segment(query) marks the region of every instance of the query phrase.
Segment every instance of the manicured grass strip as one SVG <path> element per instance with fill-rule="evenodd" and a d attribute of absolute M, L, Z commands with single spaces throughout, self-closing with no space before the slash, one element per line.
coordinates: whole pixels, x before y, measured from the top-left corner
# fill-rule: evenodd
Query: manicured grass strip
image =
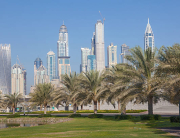
<path fill-rule="evenodd" d="M 166 135 L 167 133 L 161 131 L 154 128 L 153 127 L 161 126 L 165 124 L 168 125 L 175 125 L 172 123 L 170 123 L 169 119 L 162 119 L 161 121 L 145 122 L 135 122 L 128 120 L 117 121 L 111 117 L 97 118 L 93 119 L 81 117 L 82 118 L 75 118 L 71 121 L 68 122 L 55 124 L 38 126 L 34 127 L 10 128 L 4 129 L 0 129 L 0 137 L 6 138 L 7 137 L 16 138 L 16 137 L 20 138 L 29 137 L 37 138 L 50 137 L 64 137 L 69 138 L 67 137 L 80 138 L 80 137 L 87 138 L 93 138 L 91 137 L 100 138 L 130 138 L 134 137 L 147 138 L 173 138 L 173 136 Z M 154 126 L 152 125 L 155 124 Z"/>

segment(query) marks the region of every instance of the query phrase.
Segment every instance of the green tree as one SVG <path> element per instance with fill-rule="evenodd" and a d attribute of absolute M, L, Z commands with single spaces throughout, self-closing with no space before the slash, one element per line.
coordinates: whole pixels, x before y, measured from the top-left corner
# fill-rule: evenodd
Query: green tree
<path fill-rule="evenodd" d="M 96 115 L 97 111 L 97 104 L 98 100 L 102 100 L 106 99 L 106 96 L 105 96 L 109 91 L 109 90 L 106 86 L 104 82 L 103 84 L 103 72 L 95 71 L 93 70 L 85 73 L 82 73 L 80 77 L 80 82 L 81 90 L 79 96 L 80 96 L 84 95 L 82 96 L 84 97 L 86 102 L 90 104 L 93 100 L 94 108 L 94 112 Z"/>
<path fill-rule="evenodd" d="M 172 46 L 168 47 L 162 46 L 159 51 L 158 61 L 157 74 L 158 75 L 162 78 L 163 84 L 164 84 L 162 88 L 163 88 L 163 94 L 164 98 L 174 104 L 178 104 L 180 105 L 180 44 L 175 44 L 171 47 Z M 180 106 L 179 107 L 179 116 L 180 114 Z"/>
<path fill-rule="evenodd" d="M 68 74 L 62 75 L 62 80 L 61 82 L 63 86 L 59 88 L 59 89 L 55 91 L 53 95 L 55 102 L 60 104 L 65 103 L 67 104 L 65 105 L 69 105 L 71 102 L 73 106 L 73 112 L 76 113 L 77 107 L 76 97 L 77 97 L 76 93 L 79 91 L 79 87 L 78 74 L 77 75 L 75 71 L 74 73 L 70 73 L 70 74 L 69 76 Z"/>
<path fill-rule="evenodd" d="M 51 83 L 45 83 L 41 84 L 41 83 L 37 85 L 36 85 L 33 93 L 30 93 L 31 98 L 30 101 L 30 102 L 34 102 L 35 104 L 40 105 L 40 107 L 44 106 L 44 114 L 46 114 L 46 111 L 47 105 L 51 103 L 52 101 L 52 96 L 51 96 L 54 91 L 54 88 Z"/>
<path fill-rule="evenodd" d="M 5 94 L 4 99 L 5 97 L 4 102 L 7 106 L 7 107 L 11 107 L 9 108 L 13 109 L 13 115 L 15 112 L 15 108 L 16 108 L 18 103 L 22 102 L 23 101 L 22 97 L 23 98 L 21 94 L 17 93 L 12 94 L 6 95 Z"/>

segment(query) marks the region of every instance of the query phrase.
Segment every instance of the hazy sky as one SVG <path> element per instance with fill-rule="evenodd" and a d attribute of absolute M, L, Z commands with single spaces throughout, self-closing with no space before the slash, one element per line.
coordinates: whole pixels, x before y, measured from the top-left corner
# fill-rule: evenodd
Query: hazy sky
<path fill-rule="evenodd" d="M 57 44 L 59 29 L 63 22 L 63 20 L 68 30 L 69 36 L 69 53 L 71 58 L 70 62 L 72 71 L 79 72 L 81 60 L 81 47 L 91 47 L 91 40 L 97 20 L 101 19 L 99 12 L 100 10 L 105 20 L 105 52 L 107 56 L 107 46 L 113 41 L 113 44 L 118 46 L 118 56 L 120 53 L 120 46 L 125 43 L 132 48 L 133 47 L 139 45 L 143 48 L 144 46 L 144 34 L 149 16 L 151 25 L 155 38 L 155 45 L 158 49 L 161 45 L 169 46 L 175 43 L 180 43 L 180 13 L 179 8 L 180 4 L 180 0 L 113 0 L 41 0 L 0 0 L 0 44 L 11 44 L 12 55 L 11 53 L 12 61 L 11 59 L 12 65 L 16 63 L 16 57 L 19 56 L 20 61 L 24 66 L 27 71 L 27 92 L 30 92 L 30 86 L 34 84 L 34 61 L 38 56 L 43 60 L 43 64 L 46 68 L 46 55 L 50 49 L 56 53 L 57 53 Z M 107 57 L 106 58 L 106 65 L 107 63 Z"/>

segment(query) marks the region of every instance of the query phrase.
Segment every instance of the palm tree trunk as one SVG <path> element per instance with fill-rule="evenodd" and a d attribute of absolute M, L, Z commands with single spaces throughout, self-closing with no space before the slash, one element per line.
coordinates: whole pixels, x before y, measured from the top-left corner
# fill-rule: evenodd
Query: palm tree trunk
<path fill-rule="evenodd" d="M 44 106 L 44 114 L 46 114 L 46 107 L 48 106 Z"/>
<path fill-rule="evenodd" d="M 75 102 L 75 104 L 73 106 L 73 113 L 76 114 L 77 107 Z"/>
<path fill-rule="evenodd" d="M 121 115 L 125 115 L 126 113 L 126 105 L 125 104 L 121 104 Z"/>
<path fill-rule="evenodd" d="M 120 112 L 120 100 L 118 98 L 118 109 Z"/>
<path fill-rule="evenodd" d="M 13 114 L 15 114 L 15 107 L 13 107 Z"/>
<path fill-rule="evenodd" d="M 40 111 L 42 111 L 42 105 L 40 105 Z"/>
<path fill-rule="evenodd" d="M 179 119 L 180 117 L 180 99 L 179 101 Z"/>
<path fill-rule="evenodd" d="M 98 100 L 98 110 L 100 110 L 100 100 Z"/>
<path fill-rule="evenodd" d="M 94 114 L 97 114 L 97 101 L 94 101 Z"/>
<path fill-rule="evenodd" d="M 81 106 L 81 110 L 83 110 L 83 103 Z"/>
<path fill-rule="evenodd" d="M 153 115 L 153 96 L 149 95 L 151 96 L 148 96 L 148 115 Z"/>

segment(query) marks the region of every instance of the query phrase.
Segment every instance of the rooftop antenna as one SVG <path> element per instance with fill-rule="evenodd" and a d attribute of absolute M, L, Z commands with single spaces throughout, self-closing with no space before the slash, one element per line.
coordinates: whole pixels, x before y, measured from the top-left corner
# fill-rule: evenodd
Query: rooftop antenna
<path fill-rule="evenodd" d="M 148 19 L 148 25 L 149 23 L 149 17 Z"/>
<path fill-rule="evenodd" d="M 99 12 L 103 20 L 103 24 L 104 24 L 105 18 L 104 19 L 100 11 Z"/>
<path fill-rule="evenodd" d="M 64 19 L 63 21 L 63 26 L 64 24 Z"/>

